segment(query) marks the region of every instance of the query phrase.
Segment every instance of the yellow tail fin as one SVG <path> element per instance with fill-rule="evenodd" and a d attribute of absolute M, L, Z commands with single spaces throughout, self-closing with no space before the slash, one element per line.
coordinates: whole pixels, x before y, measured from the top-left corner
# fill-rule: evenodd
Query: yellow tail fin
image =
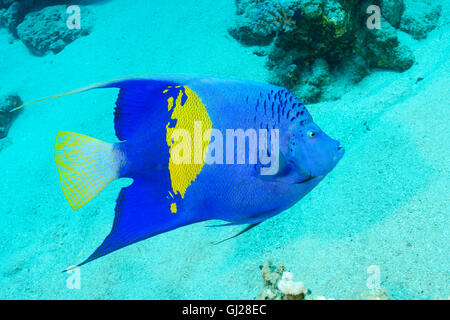
<path fill-rule="evenodd" d="M 61 185 L 66 198 L 72 208 L 75 210 L 86 204 L 110 183 L 119 177 L 119 172 L 121 160 L 121 155 L 119 151 L 115 149 L 113 144 L 108 143 L 79 134 L 68 132 L 58 132 L 55 144 L 55 159 L 59 172 Z"/>

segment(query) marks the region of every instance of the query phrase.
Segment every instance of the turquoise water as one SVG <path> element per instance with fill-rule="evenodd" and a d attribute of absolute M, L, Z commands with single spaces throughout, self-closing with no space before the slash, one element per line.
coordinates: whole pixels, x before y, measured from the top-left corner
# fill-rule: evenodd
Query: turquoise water
<path fill-rule="evenodd" d="M 212 242 L 228 237 L 241 230 L 239 226 L 227 228 L 207 228 L 208 222 L 187 226 L 132 245 L 80 268 L 80 289 L 68 289 L 67 280 L 71 275 L 60 271 L 88 257 L 109 232 L 113 221 L 115 201 L 121 188 L 130 184 L 128 180 L 116 180 L 84 207 L 74 212 L 64 198 L 54 160 L 54 140 L 58 131 L 78 132 L 106 141 L 117 141 L 113 125 L 113 109 L 117 94 L 116 90 L 96 90 L 27 106 L 12 124 L 7 136 L 0 140 L 1 183 L 0 188 L 0 299 L 255 299 L 264 287 L 259 266 L 269 260 L 281 263 L 315 295 L 338 299 L 356 298 L 367 290 L 367 280 L 374 274 L 367 269 L 372 265 L 379 270 L 380 284 L 392 299 L 447 299 L 450 295 L 449 219 L 450 123 L 449 3 L 442 0 L 439 19 L 424 39 L 414 39 L 411 34 L 398 30 L 398 38 L 414 53 L 414 64 L 404 72 L 375 68 L 359 82 L 349 85 L 338 76 L 330 94 L 322 96 L 307 106 L 317 124 L 345 146 L 346 154 L 335 169 L 321 183 L 296 205 L 237 238 L 215 247 Z M 267 55 L 255 54 L 255 50 L 270 50 L 271 46 L 247 46 L 233 38 L 228 30 L 237 16 L 234 0 L 134 1 L 84 1 L 94 25 L 89 34 L 76 39 L 57 53 L 48 52 L 41 56 L 36 55 L 5 27 L 0 28 L 0 95 L 16 93 L 26 102 L 121 76 L 144 74 L 205 74 L 268 82 L 274 73 L 266 67 Z M 405 0 L 405 6 L 414 6 L 417 2 Z"/>

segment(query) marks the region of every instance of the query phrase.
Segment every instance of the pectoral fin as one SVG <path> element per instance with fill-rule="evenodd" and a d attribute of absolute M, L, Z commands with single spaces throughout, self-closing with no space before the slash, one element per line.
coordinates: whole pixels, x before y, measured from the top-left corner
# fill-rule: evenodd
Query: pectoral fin
<path fill-rule="evenodd" d="M 295 181 L 297 175 L 298 177 L 298 171 L 296 167 L 286 159 L 282 152 L 279 153 L 279 169 L 277 173 L 273 175 L 261 175 L 261 165 L 259 164 L 255 165 L 255 174 L 258 178 L 268 182 L 284 182 L 288 183 L 290 181 Z"/>

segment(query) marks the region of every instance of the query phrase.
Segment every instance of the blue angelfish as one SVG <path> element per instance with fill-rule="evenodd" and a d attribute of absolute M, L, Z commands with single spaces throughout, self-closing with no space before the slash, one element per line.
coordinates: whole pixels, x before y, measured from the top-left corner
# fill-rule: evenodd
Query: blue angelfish
<path fill-rule="evenodd" d="M 308 193 L 333 169 L 345 152 L 340 143 L 326 135 L 313 121 L 312 117 L 300 100 L 284 88 L 263 83 L 208 77 L 164 75 L 127 78 L 97 84 L 57 96 L 62 96 L 97 88 L 120 88 L 114 115 L 115 131 L 120 143 L 108 143 L 76 133 L 59 132 L 56 137 L 55 156 L 63 191 L 71 207 L 77 209 L 86 204 L 112 181 L 125 177 L 133 179 L 133 184 L 121 190 L 117 199 L 114 222 L 110 233 L 103 242 L 81 265 L 134 243 L 177 228 L 198 222 L 215 219 L 226 221 L 228 225 L 247 225 L 242 233 L 292 206 Z"/>

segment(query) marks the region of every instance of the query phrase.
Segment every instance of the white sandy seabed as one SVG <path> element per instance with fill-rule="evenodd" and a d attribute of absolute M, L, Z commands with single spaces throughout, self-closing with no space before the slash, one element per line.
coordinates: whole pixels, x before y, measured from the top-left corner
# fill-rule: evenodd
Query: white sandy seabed
<path fill-rule="evenodd" d="M 425 40 L 416 41 L 405 34 L 401 35 L 415 51 L 416 64 L 405 73 L 378 71 L 365 79 L 337 101 L 316 104 L 308 107 L 316 121 L 325 131 L 345 145 L 346 154 L 334 171 L 315 189 L 295 206 L 236 239 L 214 247 L 211 242 L 231 235 L 241 228 L 205 228 L 206 223 L 181 228 L 134 245 L 89 264 L 81 268 L 81 290 L 69 290 L 66 285 L 67 276 L 62 270 L 85 259 L 102 241 L 111 228 L 116 197 L 119 191 L 129 181 L 116 181 L 85 207 L 74 213 L 64 199 L 53 157 L 53 143 L 57 131 L 73 131 L 108 141 L 115 141 L 112 113 L 117 92 L 113 90 L 98 90 L 34 105 L 22 113 L 11 129 L 4 148 L 0 153 L 1 182 L 0 187 L 0 298 L 118 299 L 123 298 L 182 299 L 254 299 L 263 286 L 259 266 L 267 260 L 280 261 L 315 294 L 338 299 L 350 298 L 366 288 L 367 268 L 372 265 L 379 266 L 382 284 L 393 299 L 424 299 L 449 297 L 450 244 L 449 233 L 450 112 L 449 5 L 442 1 L 444 6 L 439 25 Z M 190 73 L 219 75 L 264 81 L 267 77 L 263 59 L 253 54 L 253 48 L 241 47 L 226 31 L 234 16 L 234 1 L 188 0 L 180 7 L 176 1 L 134 1 L 132 6 L 116 0 L 99 2 L 90 6 L 97 18 L 92 34 L 76 41 L 56 55 L 33 58 L 19 40 L 9 46 L 7 32 L 0 28 L 0 93 L 16 91 L 27 101 L 124 75 L 160 73 Z"/>

